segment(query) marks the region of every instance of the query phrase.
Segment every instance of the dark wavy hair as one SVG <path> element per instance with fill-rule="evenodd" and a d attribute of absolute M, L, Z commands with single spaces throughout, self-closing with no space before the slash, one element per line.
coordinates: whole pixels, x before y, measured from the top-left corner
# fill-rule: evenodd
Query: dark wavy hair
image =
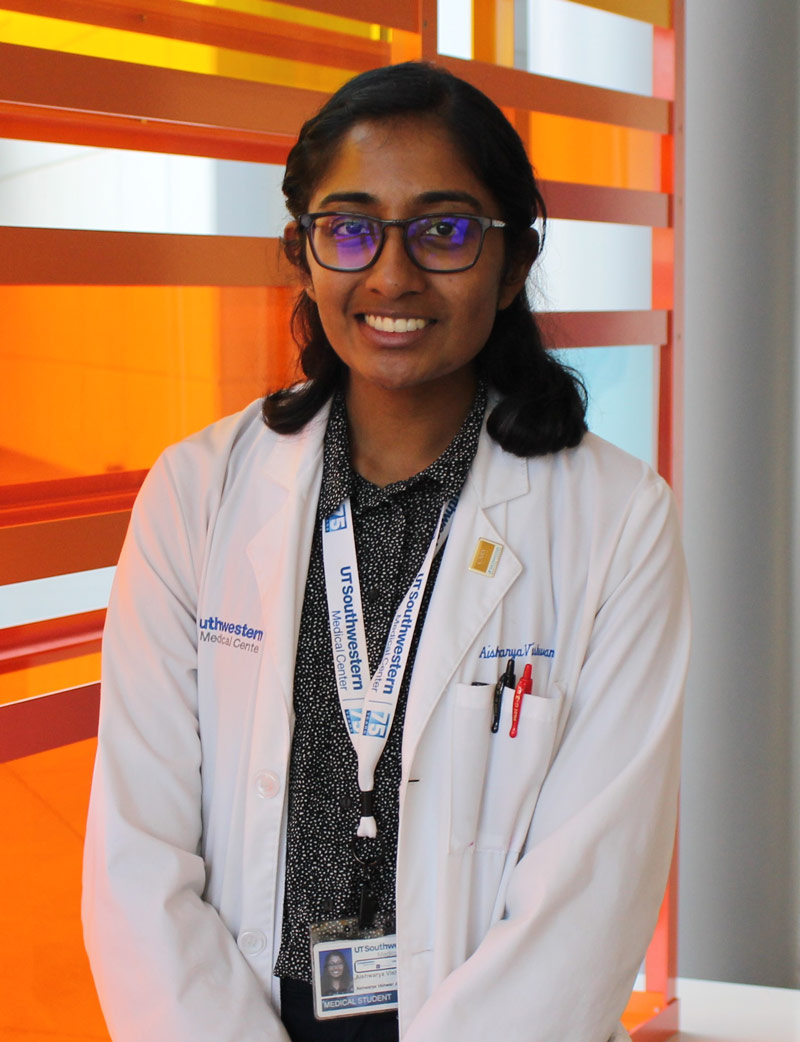
<path fill-rule="evenodd" d="M 499 205 L 506 226 L 503 230 L 507 270 L 536 258 L 544 241 L 546 210 L 523 143 L 500 109 L 477 88 L 430 63 L 410 62 L 366 71 L 345 83 L 303 127 L 289 155 L 282 187 L 290 214 L 295 218 L 307 212 L 312 194 L 325 175 L 345 134 L 359 122 L 417 115 L 439 119 L 454 146 Z M 522 457 L 540 455 L 577 445 L 585 432 L 586 392 L 580 377 L 546 350 L 541 331 L 523 288 L 507 308 L 498 311 L 488 340 L 476 357 L 477 372 L 501 397 L 488 418 L 488 432 L 504 449 Z M 346 370 L 326 338 L 315 302 L 303 291 L 297 300 L 292 317 L 292 332 L 300 350 L 300 363 L 307 382 L 266 396 L 263 406 L 263 421 L 276 432 L 291 433 L 301 429 L 344 382 Z M 291 264 L 308 274 L 305 233 L 301 228 L 282 242 Z M 532 228 L 537 221 L 541 228 L 541 235 Z"/>

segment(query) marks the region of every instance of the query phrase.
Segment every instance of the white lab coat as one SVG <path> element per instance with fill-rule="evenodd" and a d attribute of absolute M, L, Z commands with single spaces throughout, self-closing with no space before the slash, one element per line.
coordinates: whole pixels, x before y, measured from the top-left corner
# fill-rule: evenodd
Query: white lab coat
<path fill-rule="evenodd" d="M 577 449 L 525 460 L 504 452 L 484 431 L 455 516 L 418 648 L 405 716 L 397 869 L 400 1029 L 403 1042 L 486 1042 L 604 1042 L 628 1037 L 617 1023 L 654 926 L 669 866 L 676 817 L 682 694 L 689 642 L 685 573 L 672 494 L 651 469 L 590 434 Z M 84 932 L 101 1001 L 114 1042 L 276 1042 L 287 1038 L 277 1015 L 278 989 L 272 970 L 280 936 L 294 659 L 321 473 L 325 410 L 297 435 L 277 436 L 263 427 L 258 403 L 168 450 L 149 474 L 135 509 L 115 581 L 106 628 L 99 744 L 85 849 Z M 508 736 L 512 697 L 506 695 L 499 734 L 490 734 L 491 694 L 508 652 L 533 663 L 533 694 L 525 698 L 518 738 Z M 504 547 L 493 577 L 468 569 L 479 537 Z M 212 617 L 244 628 L 213 642 L 197 624 Z"/>

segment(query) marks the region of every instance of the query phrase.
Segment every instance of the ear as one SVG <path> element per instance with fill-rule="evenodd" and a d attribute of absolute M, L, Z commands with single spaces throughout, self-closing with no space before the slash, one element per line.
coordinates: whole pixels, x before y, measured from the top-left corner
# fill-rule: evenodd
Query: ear
<path fill-rule="evenodd" d="M 528 240 L 525 246 L 515 258 L 511 258 L 508 263 L 499 287 L 498 310 L 503 310 L 508 307 L 517 295 L 524 287 L 531 268 L 538 256 L 540 248 L 540 239 L 537 231 L 531 227 Z"/>
<path fill-rule="evenodd" d="M 281 239 L 285 255 L 290 262 L 298 271 L 303 288 L 311 299 L 315 300 L 313 285 L 305 255 L 305 239 L 296 221 L 290 221 L 286 225 Z"/>

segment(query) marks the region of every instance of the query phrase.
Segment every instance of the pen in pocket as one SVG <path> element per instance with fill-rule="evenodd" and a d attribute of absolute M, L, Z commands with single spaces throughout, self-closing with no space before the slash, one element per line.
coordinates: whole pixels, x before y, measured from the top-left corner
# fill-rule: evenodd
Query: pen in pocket
<path fill-rule="evenodd" d="M 525 694 L 530 694 L 532 690 L 532 669 L 531 664 L 526 664 L 522 675 L 515 691 L 512 709 L 512 719 L 511 728 L 509 734 L 511 738 L 517 737 L 519 720 L 521 711 L 522 701 Z"/>
<path fill-rule="evenodd" d="M 493 709 L 491 729 L 491 733 L 498 733 L 502 704 L 503 692 L 505 687 L 514 688 L 515 682 L 515 661 L 513 657 L 508 659 L 506 669 L 499 679 L 496 685 L 493 702 Z"/>

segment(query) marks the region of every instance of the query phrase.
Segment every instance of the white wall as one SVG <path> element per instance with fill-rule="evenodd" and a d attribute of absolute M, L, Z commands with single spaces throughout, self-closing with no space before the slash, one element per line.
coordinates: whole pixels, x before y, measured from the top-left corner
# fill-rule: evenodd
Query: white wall
<path fill-rule="evenodd" d="M 800 842 L 798 785 L 800 697 L 791 648 L 800 644 L 797 616 L 798 547 L 796 426 L 797 416 L 796 266 L 798 13 L 796 0 L 687 0 L 687 190 L 685 453 L 685 539 L 694 599 L 695 641 L 687 704 L 681 838 L 680 974 L 778 986 L 798 986 L 798 846 Z"/>

